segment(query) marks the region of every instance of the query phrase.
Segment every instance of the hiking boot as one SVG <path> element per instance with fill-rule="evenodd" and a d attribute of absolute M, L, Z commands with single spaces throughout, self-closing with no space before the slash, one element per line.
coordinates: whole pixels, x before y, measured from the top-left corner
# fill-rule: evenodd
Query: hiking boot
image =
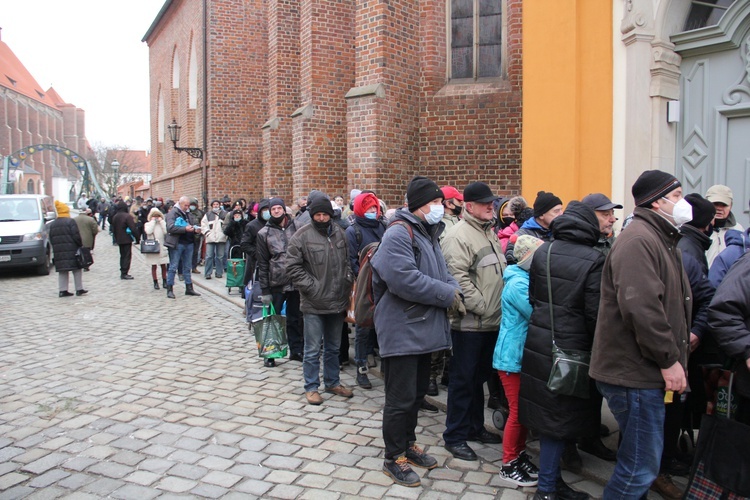
<path fill-rule="evenodd" d="M 362 387 L 364 389 L 372 389 L 372 385 L 367 375 L 368 367 L 364 364 L 358 366 L 357 371 L 356 381 L 358 386 Z"/>
<path fill-rule="evenodd" d="M 314 405 L 318 405 L 322 404 L 323 400 L 321 396 L 318 391 L 311 391 L 305 393 L 306 401 L 307 399 L 308 404 Z"/>
<path fill-rule="evenodd" d="M 437 396 L 439 393 L 439 391 L 436 379 L 432 378 L 429 381 L 427 389 L 426 394 L 430 396 Z"/>
<path fill-rule="evenodd" d="M 532 479 L 538 479 L 539 468 L 535 464 L 531 462 L 530 456 L 524 451 L 520 452 L 518 459 L 519 465 L 528 475 Z"/>
<path fill-rule="evenodd" d="M 418 487 L 421 483 L 419 476 L 409 467 L 406 456 L 401 456 L 394 460 L 384 460 L 383 468 L 383 472 L 393 480 L 397 484 L 408 487 Z"/>
<path fill-rule="evenodd" d="M 186 284 L 186 288 L 185 295 L 188 296 L 200 296 L 201 294 L 197 292 L 195 292 L 192 284 Z"/>
<path fill-rule="evenodd" d="M 438 407 L 430 403 L 426 400 L 423 399 L 423 400 L 420 406 L 420 410 L 431 413 L 438 413 L 439 410 Z"/>
<path fill-rule="evenodd" d="M 168 286 L 166 287 L 167 293 L 167 298 L 174 299 L 175 299 L 175 296 L 173 292 L 173 288 L 172 286 Z"/>
<path fill-rule="evenodd" d="M 406 451 L 405 455 L 408 463 L 414 466 L 431 470 L 438 466 L 437 460 L 433 457 L 425 453 L 420 447 L 413 443 Z"/>
<path fill-rule="evenodd" d="M 342 385 L 339 385 L 332 388 L 326 388 L 324 392 L 333 394 L 347 398 L 353 397 L 353 392 L 349 389 Z"/>
<path fill-rule="evenodd" d="M 565 443 L 565 447 L 562 455 L 561 464 L 565 469 L 578 474 L 582 469 L 582 460 L 577 448 L 575 441 L 569 441 Z"/>
<path fill-rule="evenodd" d="M 671 500 L 677 500 L 683 498 L 684 493 L 679 487 L 674 484 L 670 475 L 668 474 L 659 474 L 649 489 L 656 492 L 666 499 Z"/>
<path fill-rule="evenodd" d="M 160 289 L 158 280 L 154 279 L 156 280 L 153 280 L 154 288 L 155 290 L 159 290 Z"/>
<path fill-rule="evenodd" d="M 519 457 L 507 464 L 502 466 L 499 475 L 500 480 L 514 485 L 517 487 L 526 487 L 537 486 L 538 480 L 530 477 L 523 468 Z"/>

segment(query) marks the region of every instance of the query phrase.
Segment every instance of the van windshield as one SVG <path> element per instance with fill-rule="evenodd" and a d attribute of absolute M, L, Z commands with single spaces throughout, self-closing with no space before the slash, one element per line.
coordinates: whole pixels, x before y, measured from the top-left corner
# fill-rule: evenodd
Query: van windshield
<path fill-rule="evenodd" d="M 0 222 L 15 221 L 22 221 L 39 220 L 40 218 L 38 203 L 32 199 L 0 199 Z"/>

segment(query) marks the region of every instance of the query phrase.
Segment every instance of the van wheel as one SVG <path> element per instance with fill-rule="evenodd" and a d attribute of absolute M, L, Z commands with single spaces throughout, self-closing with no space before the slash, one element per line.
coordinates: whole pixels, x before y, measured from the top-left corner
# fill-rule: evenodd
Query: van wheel
<path fill-rule="evenodd" d="M 45 254 L 45 259 L 44 263 L 36 267 L 37 275 L 44 276 L 49 275 L 50 271 L 50 252 L 48 249 Z"/>

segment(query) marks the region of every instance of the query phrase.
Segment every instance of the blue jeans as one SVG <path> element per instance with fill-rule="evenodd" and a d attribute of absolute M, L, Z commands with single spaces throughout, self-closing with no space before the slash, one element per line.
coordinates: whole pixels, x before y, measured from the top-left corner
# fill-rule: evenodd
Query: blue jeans
<path fill-rule="evenodd" d="M 216 277 L 219 278 L 223 276 L 223 272 L 226 266 L 226 261 L 224 258 L 224 247 L 226 245 L 222 242 L 220 243 L 206 243 L 206 255 L 204 273 L 205 277 L 210 277 L 215 266 L 216 270 Z"/>
<path fill-rule="evenodd" d="M 319 375 L 321 349 L 323 353 L 323 367 L 324 383 L 326 388 L 332 388 L 340 385 L 339 368 L 339 352 L 343 314 L 316 314 L 304 313 L 304 352 L 303 365 L 304 387 L 305 392 L 318 391 L 320 383 Z"/>
<path fill-rule="evenodd" d="M 556 492 L 556 486 L 557 480 L 561 477 L 560 462 L 565 446 L 565 441 L 542 434 L 540 437 L 540 451 L 539 462 L 540 464 L 538 478 L 538 491 L 546 493 L 551 493 Z"/>
<path fill-rule="evenodd" d="M 603 495 L 604 500 L 617 499 L 638 499 L 645 496 L 659 472 L 661 458 L 664 442 L 664 420 L 665 416 L 664 389 L 637 389 L 613 385 L 597 381 L 597 388 L 606 399 L 620 429 L 621 441 L 617 454 L 617 462 L 612 476 L 606 486 Z"/>
<path fill-rule="evenodd" d="M 174 279 L 178 269 L 178 265 L 181 265 L 181 270 L 184 277 L 186 286 L 192 284 L 191 268 L 190 267 L 194 244 L 188 244 L 178 243 L 175 248 L 168 248 L 169 258 L 169 265 L 167 279 L 167 286 L 172 287 L 174 284 Z"/>

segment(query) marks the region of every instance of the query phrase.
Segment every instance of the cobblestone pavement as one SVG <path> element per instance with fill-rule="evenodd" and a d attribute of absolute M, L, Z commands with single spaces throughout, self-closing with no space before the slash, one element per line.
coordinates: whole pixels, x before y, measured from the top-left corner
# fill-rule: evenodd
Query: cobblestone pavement
<path fill-rule="evenodd" d="M 503 489 L 497 475 L 501 448 L 471 443 L 482 460 L 473 463 L 453 459 L 442 447 L 445 413 L 420 414 L 419 443 L 441 463 L 432 471 L 416 470 L 423 480 L 420 488 L 395 486 L 382 472 L 381 410 L 384 400 L 382 381 L 373 376 L 373 390 L 355 389 L 351 400 L 325 394 L 323 406 L 305 405 L 300 363 L 281 361 L 276 368 L 264 369 L 236 303 L 226 300 L 226 290 L 218 280 L 195 280 L 202 297 L 185 297 L 182 283 L 175 284 L 176 300 L 167 300 L 163 290 L 154 291 L 149 269 L 138 252 L 134 250 L 131 281 L 119 280 L 117 249 L 106 233 L 99 233 L 91 271 L 84 273 L 84 286 L 90 293 L 81 297 L 58 298 L 57 272 L 43 278 L 22 272 L 0 275 L 0 353 L 0 499 L 21 498 L 254 498 L 480 498 L 527 499 L 534 490 Z M 602 483 L 565 472 L 565 479 L 599 497 Z M 342 372 L 342 383 L 354 387 L 354 368 Z"/>

